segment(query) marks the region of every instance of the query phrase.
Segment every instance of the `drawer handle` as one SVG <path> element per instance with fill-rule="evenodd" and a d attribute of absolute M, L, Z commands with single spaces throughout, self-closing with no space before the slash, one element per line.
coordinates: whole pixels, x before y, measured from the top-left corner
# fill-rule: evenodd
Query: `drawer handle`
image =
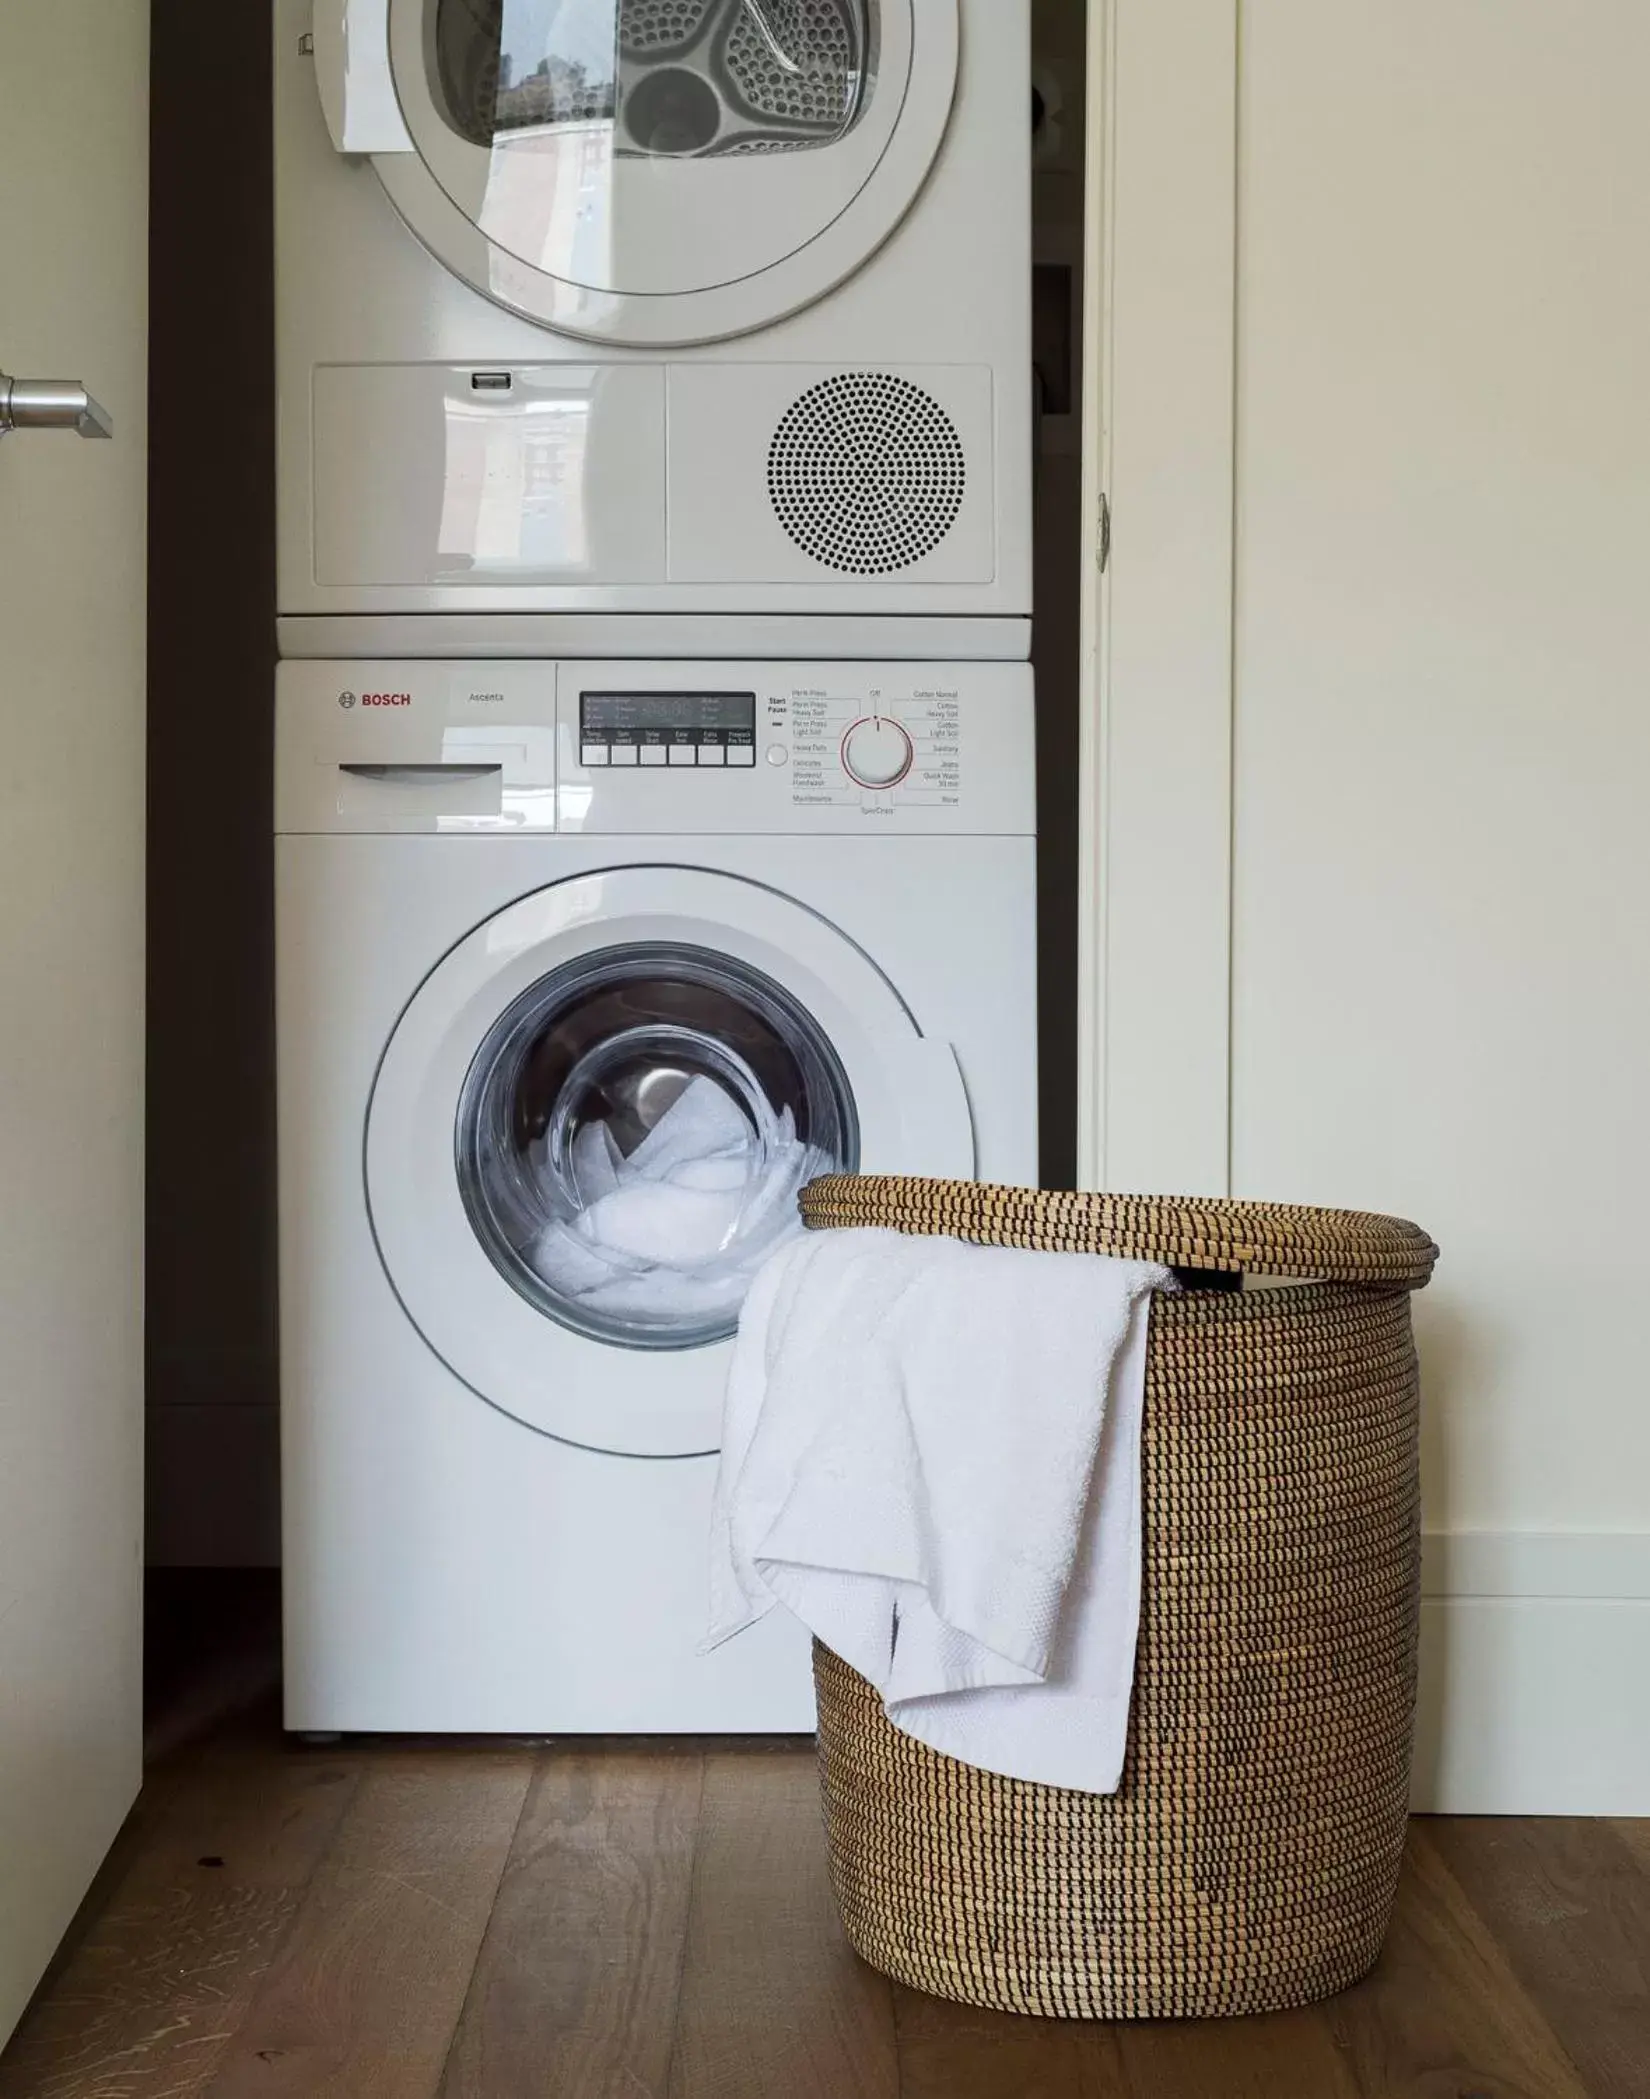
<path fill-rule="evenodd" d="M 347 762 L 340 764 L 339 770 L 354 777 L 391 784 L 438 784 L 470 781 L 502 774 L 503 764 L 478 762 L 382 763 Z"/>

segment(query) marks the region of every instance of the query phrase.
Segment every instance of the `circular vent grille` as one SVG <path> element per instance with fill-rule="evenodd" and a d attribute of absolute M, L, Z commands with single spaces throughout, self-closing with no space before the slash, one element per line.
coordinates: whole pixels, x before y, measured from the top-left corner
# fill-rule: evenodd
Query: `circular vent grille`
<path fill-rule="evenodd" d="M 804 553 L 832 569 L 855 575 L 884 575 L 909 566 L 933 551 L 947 536 L 961 509 L 967 482 L 963 445 L 951 417 L 929 393 L 902 379 L 884 373 L 835 375 L 804 392 L 782 418 L 769 447 L 768 484 L 773 507 L 787 534 Z"/>

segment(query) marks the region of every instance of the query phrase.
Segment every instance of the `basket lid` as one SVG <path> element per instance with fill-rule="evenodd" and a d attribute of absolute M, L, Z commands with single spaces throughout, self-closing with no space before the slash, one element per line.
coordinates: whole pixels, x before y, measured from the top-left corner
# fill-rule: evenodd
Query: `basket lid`
<path fill-rule="evenodd" d="M 1039 1191 L 1006 1186 L 900 1177 L 834 1176 L 813 1181 L 801 1194 L 802 1215 L 810 1229 L 881 1227 L 917 1234 L 949 1235 L 983 1244 L 1093 1253 L 1156 1262 L 1175 1268 L 1419 1289 L 1429 1281 L 1439 1250 L 1421 1228 L 1401 1219 L 1351 1211 L 1217 1199 Z"/>

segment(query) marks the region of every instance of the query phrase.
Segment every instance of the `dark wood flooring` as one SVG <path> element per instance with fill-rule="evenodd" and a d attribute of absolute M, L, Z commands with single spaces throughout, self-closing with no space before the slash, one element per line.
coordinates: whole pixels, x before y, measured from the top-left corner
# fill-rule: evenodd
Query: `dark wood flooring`
<path fill-rule="evenodd" d="M 895 1987 L 857 1961 L 843 1942 L 826 1887 L 812 1752 L 798 1745 L 375 1742 L 311 1749 L 285 1741 L 251 1658 L 171 1688 L 149 1784 L 73 1935 L 0 2064 L 0 2099 L 780 2099 L 1646 2099 L 1650 2092 L 1650 1824 L 1430 1820 L 1415 1824 L 1399 1916 L 1383 1963 L 1365 1985 L 1300 2015 L 1191 2026 L 1082 2027 L 972 2012 Z"/>

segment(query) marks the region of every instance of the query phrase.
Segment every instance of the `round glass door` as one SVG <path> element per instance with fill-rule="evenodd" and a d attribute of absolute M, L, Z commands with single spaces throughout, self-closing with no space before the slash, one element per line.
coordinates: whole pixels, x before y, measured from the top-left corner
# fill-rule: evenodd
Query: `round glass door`
<path fill-rule="evenodd" d="M 391 54 L 398 97 L 415 152 L 376 157 L 391 198 L 434 252 L 490 298 L 571 333 L 637 343 L 699 342 L 754 329 L 818 298 L 858 267 L 888 237 L 926 177 L 947 125 L 957 72 L 957 0 L 391 0 Z"/>
<path fill-rule="evenodd" d="M 471 1225 L 492 1263 L 528 1303 L 578 1334 L 624 1347 L 680 1349 L 730 1338 L 756 1269 L 798 1229 L 797 1197 L 810 1179 L 858 1168 L 858 1120 L 846 1072 L 814 1017 L 774 980 L 729 956 L 701 948 L 646 943 L 585 958 L 553 970 L 511 1003 L 482 1042 L 459 1099 L 456 1133 L 457 1180 Z"/>
<path fill-rule="evenodd" d="M 757 881 L 709 869 L 648 864 L 573 876 L 520 897 L 477 925 L 437 962 L 411 996 L 384 1048 L 367 1106 L 363 1163 L 367 1211 L 385 1275 L 408 1320 L 463 1387 L 526 1427 L 597 1450 L 663 1458 L 715 1449 L 727 1369 L 721 1356 L 757 1267 L 800 1227 L 796 1193 L 819 1173 L 860 1168 L 971 1177 L 974 1126 L 955 1057 L 945 1042 L 924 1037 L 891 982 L 858 945 L 818 913 Z"/>

